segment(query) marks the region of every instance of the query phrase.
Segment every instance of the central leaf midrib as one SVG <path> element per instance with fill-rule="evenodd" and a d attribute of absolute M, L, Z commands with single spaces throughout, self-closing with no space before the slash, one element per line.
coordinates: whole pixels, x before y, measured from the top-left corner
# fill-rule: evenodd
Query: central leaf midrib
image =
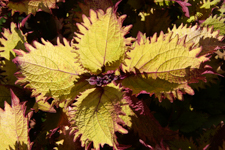
<path fill-rule="evenodd" d="M 109 20 L 107 24 L 107 31 L 106 35 L 106 39 L 105 43 L 106 41 L 105 48 L 105 53 L 103 57 L 103 66 L 105 63 L 106 57 L 107 45 L 108 35 L 109 31 L 108 33 L 109 29 L 110 18 L 109 16 Z"/>
<path fill-rule="evenodd" d="M 77 74 L 69 72 L 68 72 L 61 70 L 58 69 L 58 70 L 51 68 L 42 66 L 42 65 L 37 64 L 29 62 L 24 61 L 22 62 L 26 63 L 38 66 L 44 68 L 55 71 L 57 71 L 69 74 L 78 76 L 81 75 L 77 73 Z"/>

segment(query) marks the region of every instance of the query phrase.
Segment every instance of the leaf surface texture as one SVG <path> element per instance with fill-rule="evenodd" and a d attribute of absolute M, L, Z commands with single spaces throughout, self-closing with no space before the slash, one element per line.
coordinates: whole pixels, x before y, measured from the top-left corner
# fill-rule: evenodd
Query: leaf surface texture
<path fill-rule="evenodd" d="M 18 29 L 14 23 L 11 23 L 11 25 L 10 29 L 4 29 L 3 36 L 4 37 L 0 38 L 0 41 L 3 46 L 0 47 L 0 56 L 4 58 L 4 60 L 0 62 L 1 66 L 0 66 L 2 70 L 6 71 L 0 74 L 6 76 L 6 81 L 4 82 L 12 85 L 12 84 L 14 85 L 16 78 L 14 75 L 14 74 L 17 70 L 17 68 L 15 64 L 11 61 L 16 57 L 15 51 L 14 53 L 13 49 L 18 49 L 25 50 L 24 44 L 26 41 L 26 39 L 22 32 Z"/>
<path fill-rule="evenodd" d="M 213 16 L 211 16 L 204 21 L 201 25 L 202 26 L 211 26 L 209 27 L 213 26 L 214 30 L 218 30 L 221 32 L 218 34 L 223 35 L 225 35 L 225 27 L 224 23 L 225 19 L 223 17 L 219 17 L 216 15 L 212 17 Z"/>
<path fill-rule="evenodd" d="M 20 70 L 16 75 L 18 79 L 16 83 L 23 85 L 25 85 L 25 88 L 33 89 L 32 92 L 32 96 L 38 96 L 37 100 L 49 98 L 51 97 L 54 98 L 56 103 L 61 101 L 68 100 L 73 100 L 80 91 L 76 86 L 79 87 L 80 86 L 84 88 L 88 86 L 88 82 L 78 82 L 79 75 L 85 72 L 78 63 L 75 63 L 76 54 L 71 52 L 73 50 L 70 46 L 68 42 L 64 39 L 64 45 L 58 42 L 58 45 L 54 46 L 49 42 L 42 40 L 43 44 L 36 42 L 34 43 L 35 47 L 34 47 L 26 43 L 26 48 L 30 53 L 26 53 L 20 50 L 16 50 L 16 52 L 19 56 L 14 59 L 14 62 L 19 66 Z"/>
<path fill-rule="evenodd" d="M 201 51 L 201 48 L 198 48 L 190 50 L 192 44 L 185 45 L 185 38 L 181 39 L 180 40 L 178 35 L 171 39 L 172 33 L 165 36 L 162 32 L 159 37 L 155 34 L 150 40 L 140 33 L 139 32 L 138 39 L 138 43 L 136 43 L 135 48 L 127 55 L 132 59 L 126 59 L 125 63 L 128 65 L 123 67 L 124 72 L 131 72 L 131 75 L 129 75 L 122 81 L 122 85 L 131 89 L 132 89 L 134 94 L 137 94 L 145 92 L 152 94 L 155 93 L 161 100 L 161 94 L 165 94 L 165 98 L 166 97 L 171 100 L 175 97 L 175 98 L 182 99 L 182 90 L 191 95 L 195 93 L 194 92 L 187 83 L 192 82 L 196 82 L 200 79 L 204 80 L 204 77 L 201 77 L 202 71 L 200 66 L 203 62 L 208 61 L 208 57 L 202 56 L 198 57 L 198 55 Z"/>
<path fill-rule="evenodd" d="M 20 142 L 28 145 L 29 147 L 28 130 L 28 124 L 27 117 L 25 117 L 24 112 L 25 114 L 25 109 L 24 105 L 22 105 L 21 106 L 20 101 L 16 95 L 11 91 L 12 101 L 12 106 L 10 106 L 6 101 L 5 104 L 5 108 L 3 111 L 0 107 L 0 141 L 1 149 L 9 149 L 9 147 L 14 147 L 16 142 Z"/>
<path fill-rule="evenodd" d="M 129 30 L 132 26 L 122 27 L 122 23 L 126 16 L 124 15 L 117 19 L 115 12 L 113 12 L 112 8 L 108 8 L 105 13 L 101 10 L 96 11 L 90 10 L 90 19 L 83 15 L 83 19 L 84 23 L 77 25 L 79 29 L 80 33 L 74 33 L 78 36 L 74 38 L 78 43 L 74 44 L 75 48 L 78 49 L 76 52 L 79 56 L 79 61 L 83 67 L 91 72 L 91 73 L 96 74 L 100 73 L 101 71 L 116 70 L 124 60 L 127 49 L 126 44 L 130 44 L 130 40 L 123 37 Z M 102 67 L 105 67 L 105 70 L 102 70 Z"/>
<path fill-rule="evenodd" d="M 74 106 L 75 113 L 73 114 L 71 119 L 74 121 L 74 126 L 73 130 L 76 131 L 74 139 L 76 139 L 81 133 L 81 142 L 83 146 L 89 144 L 92 140 L 94 148 L 98 149 L 105 144 L 112 146 L 117 146 L 116 138 L 113 132 L 119 131 L 123 133 L 128 132 L 117 123 L 121 120 L 118 116 L 120 112 L 120 107 L 119 102 L 122 98 L 122 92 L 120 92 L 119 88 L 112 84 L 111 84 L 103 88 L 94 88 L 86 90 L 82 95 L 78 98 L 76 103 L 74 103 L 75 107 Z"/>
<path fill-rule="evenodd" d="M 173 32 L 172 38 L 173 38 L 178 34 L 180 38 L 182 38 L 186 36 L 186 43 L 191 43 L 193 44 L 192 48 L 198 47 L 202 46 L 202 50 L 200 54 L 200 55 L 209 54 L 215 52 L 215 49 L 220 46 L 222 47 L 225 45 L 220 41 L 222 41 L 224 36 L 220 36 L 219 34 L 219 30 L 215 31 L 213 31 L 213 27 L 207 28 L 209 27 L 205 27 L 201 28 L 200 27 L 196 25 L 192 27 L 187 27 L 187 25 L 183 26 L 184 25 L 180 25 L 177 29 L 175 25 L 172 30 L 169 30 L 169 32 Z"/>

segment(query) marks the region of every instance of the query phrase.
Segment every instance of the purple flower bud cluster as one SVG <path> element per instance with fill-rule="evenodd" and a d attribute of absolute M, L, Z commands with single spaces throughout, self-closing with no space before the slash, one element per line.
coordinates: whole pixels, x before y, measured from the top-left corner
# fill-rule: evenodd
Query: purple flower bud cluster
<path fill-rule="evenodd" d="M 118 76 L 116 76 L 113 74 L 105 74 L 107 75 L 97 76 L 93 76 L 88 79 L 86 79 L 89 83 L 90 85 L 94 85 L 99 86 L 106 85 L 112 82 L 113 81 L 118 79 Z"/>

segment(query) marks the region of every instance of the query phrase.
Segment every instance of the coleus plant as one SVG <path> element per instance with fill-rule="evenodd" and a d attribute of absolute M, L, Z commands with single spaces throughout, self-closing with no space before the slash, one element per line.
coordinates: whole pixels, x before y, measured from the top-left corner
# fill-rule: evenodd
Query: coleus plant
<path fill-rule="evenodd" d="M 122 135 L 131 132 L 136 132 L 139 136 L 138 141 L 145 147 L 149 149 L 169 149 L 170 143 L 172 149 L 187 147 L 174 144 L 185 140 L 178 137 L 178 131 L 173 131 L 167 127 L 162 127 L 153 115 L 146 103 L 138 97 L 145 95 L 154 95 L 160 102 L 168 100 L 172 103 L 175 99 L 183 100 L 183 94 L 195 95 L 194 88 L 200 88 L 213 81 L 219 74 L 215 70 L 222 65 L 211 60 L 216 51 L 224 49 L 223 34 L 218 31 L 223 29 L 223 16 L 209 16 L 211 11 L 220 2 L 214 1 L 206 1 L 193 7 L 195 2 L 175 1 L 145 1 L 146 10 L 141 10 L 140 4 L 130 1 L 126 2 L 132 7 L 139 7 L 132 12 L 138 13 L 142 18 L 135 23 L 132 31 L 132 25 L 122 26 L 127 15 L 122 15 L 118 11 L 121 1 L 85 1 L 85 3 L 78 3 L 83 14 L 79 13 L 77 5 L 65 14 L 65 19 L 58 19 L 53 11 L 69 5 L 72 1 L 51 1 L 35 0 L 7 1 L 1 1 L 2 16 L 9 20 L 14 20 L 13 15 L 7 16 L 8 10 L 4 13 L 3 8 L 10 10 L 18 20 L 17 24 L 9 23 L 11 28 L 2 31 L 1 46 L 1 85 L 0 102 L 2 108 L 5 103 L 5 110 L 0 109 L 0 133 L 2 149 L 41 149 L 45 148 L 64 149 L 101 149 L 107 145 L 115 149 L 125 149 L 133 146 L 120 143 L 116 139 Z M 165 31 L 165 26 L 161 25 L 162 29 L 155 27 L 148 26 L 151 30 L 144 28 L 149 25 L 148 18 L 155 19 L 154 13 L 162 14 L 162 12 L 168 13 L 167 8 L 178 7 L 183 14 L 176 17 L 171 28 Z M 34 127 L 32 117 L 43 111 L 48 112 L 46 117 L 42 116 L 43 127 L 36 138 L 28 134 Z M 40 13 L 51 14 L 49 22 L 56 32 L 49 29 L 50 37 L 39 30 L 34 30 L 36 25 L 32 24 L 33 18 L 39 26 L 45 22 L 41 17 Z M 138 32 L 136 37 L 132 37 L 133 33 L 140 24 L 143 28 L 139 30 L 146 30 L 146 33 Z M 210 143 L 202 143 L 198 148 L 206 149 Z M 38 145 L 42 142 L 41 138 L 47 139 L 51 142 Z M 214 22 L 222 24 L 213 29 Z M 68 34 L 68 28 L 74 32 L 71 40 L 71 33 Z M 202 13 L 207 9 L 208 18 Z M 19 98 L 23 101 L 27 102 L 27 109 L 24 102 L 21 104 Z M 12 107 L 9 106 L 10 94 Z M 222 12 L 223 4 L 218 11 Z M 195 146 L 192 142 L 187 144 Z M 189 25 L 194 22 L 199 24 Z"/>

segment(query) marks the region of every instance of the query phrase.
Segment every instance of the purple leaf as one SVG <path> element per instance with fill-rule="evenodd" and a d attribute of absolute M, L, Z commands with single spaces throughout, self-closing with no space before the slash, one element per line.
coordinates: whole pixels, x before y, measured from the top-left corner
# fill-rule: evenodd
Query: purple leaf
<path fill-rule="evenodd" d="M 177 2 L 182 8 L 182 10 L 185 14 L 186 17 L 190 17 L 188 7 L 186 6 L 191 6 L 191 4 L 189 3 L 186 2 L 188 1 L 176 0 L 171 0 Z"/>

